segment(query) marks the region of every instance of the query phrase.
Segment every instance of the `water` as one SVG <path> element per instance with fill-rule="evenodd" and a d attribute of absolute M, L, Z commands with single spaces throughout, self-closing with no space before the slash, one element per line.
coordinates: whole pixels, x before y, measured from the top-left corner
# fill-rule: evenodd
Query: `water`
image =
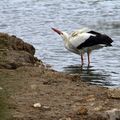
<path fill-rule="evenodd" d="M 63 0 L 65 1 L 57 0 L 17 0 L 0 0 L 0 31 L 15 35 L 23 39 L 27 42 L 33 45 L 36 49 L 36 56 L 41 59 L 42 59 L 45 64 L 50 64 L 54 70 L 66 72 L 72 74 L 80 74 L 81 79 L 88 82 L 88 81 L 93 84 L 97 84 L 107 86 L 120 86 L 120 1 L 118 0 L 73 0 Z M 56 34 L 51 30 L 51 27 L 55 27 L 60 29 L 64 31 L 70 32 L 76 29 L 84 27 L 88 27 L 94 30 L 108 34 L 114 40 L 113 47 L 105 48 L 92 52 L 92 62 L 90 67 L 87 67 L 87 63 L 82 69 L 80 66 L 80 57 L 74 54 L 70 53 L 64 48 L 62 39 Z"/>

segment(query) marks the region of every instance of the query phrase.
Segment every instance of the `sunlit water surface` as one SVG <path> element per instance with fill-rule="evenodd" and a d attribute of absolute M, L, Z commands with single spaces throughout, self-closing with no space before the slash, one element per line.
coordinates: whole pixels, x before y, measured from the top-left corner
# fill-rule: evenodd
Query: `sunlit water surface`
<path fill-rule="evenodd" d="M 81 79 L 85 81 L 89 82 L 93 84 L 97 84 L 107 86 L 120 86 L 120 0 L 73 0 L 63 0 L 65 1 L 59 0 L 22 0 L 0 0 L 0 32 L 4 32 L 15 35 L 23 39 L 27 42 L 33 45 L 36 49 L 36 56 L 42 60 L 46 64 L 51 64 L 52 68 L 58 71 L 66 72 L 72 74 L 80 74 Z M 113 47 L 108 47 L 92 52 L 92 62 L 90 67 L 87 66 L 87 60 L 86 63 L 81 69 L 80 64 L 80 56 L 78 56 L 69 52 L 64 48 L 62 39 L 56 34 L 51 30 L 51 27 L 55 27 L 60 29 L 69 33 L 75 29 L 78 29 L 84 27 L 88 27 L 94 30 L 108 34 L 114 40 Z"/>

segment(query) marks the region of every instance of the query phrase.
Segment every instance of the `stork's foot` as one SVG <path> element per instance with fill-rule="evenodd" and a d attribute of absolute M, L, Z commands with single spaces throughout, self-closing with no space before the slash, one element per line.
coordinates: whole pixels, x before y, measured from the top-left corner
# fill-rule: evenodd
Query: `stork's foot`
<path fill-rule="evenodd" d="M 90 68 L 90 64 L 89 62 L 87 67 Z"/>
<path fill-rule="evenodd" d="M 84 64 L 84 62 L 82 62 L 81 65 L 82 67 Z"/>
<path fill-rule="evenodd" d="M 81 67 L 83 67 L 84 63 L 83 59 L 81 62 Z"/>
<path fill-rule="evenodd" d="M 90 66 L 90 57 L 88 60 L 88 66 Z"/>

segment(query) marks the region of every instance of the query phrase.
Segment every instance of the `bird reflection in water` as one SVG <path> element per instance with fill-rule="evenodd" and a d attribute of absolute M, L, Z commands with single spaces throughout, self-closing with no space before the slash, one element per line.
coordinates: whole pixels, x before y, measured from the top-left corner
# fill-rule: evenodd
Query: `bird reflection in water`
<path fill-rule="evenodd" d="M 85 82 L 87 82 L 91 84 L 95 84 L 105 86 L 112 86 L 110 82 L 110 75 L 107 74 L 106 71 L 102 70 L 98 70 L 93 67 L 95 66 L 86 66 L 74 65 L 70 65 L 66 67 L 64 67 L 64 71 L 67 73 L 74 75 L 80 75 L 80 79 Z"/>

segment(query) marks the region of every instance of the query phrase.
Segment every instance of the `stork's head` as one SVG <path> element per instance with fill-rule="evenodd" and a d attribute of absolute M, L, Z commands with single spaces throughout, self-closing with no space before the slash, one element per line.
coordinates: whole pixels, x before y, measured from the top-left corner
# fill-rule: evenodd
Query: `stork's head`
<path fill-rule="evenodd" d="M 52 28 L 52 30 L 60 35 L 64 41 L 67 41 L 69 37 L 69 35 L 65 32 L 63 32 L 55 28 Z"/>

